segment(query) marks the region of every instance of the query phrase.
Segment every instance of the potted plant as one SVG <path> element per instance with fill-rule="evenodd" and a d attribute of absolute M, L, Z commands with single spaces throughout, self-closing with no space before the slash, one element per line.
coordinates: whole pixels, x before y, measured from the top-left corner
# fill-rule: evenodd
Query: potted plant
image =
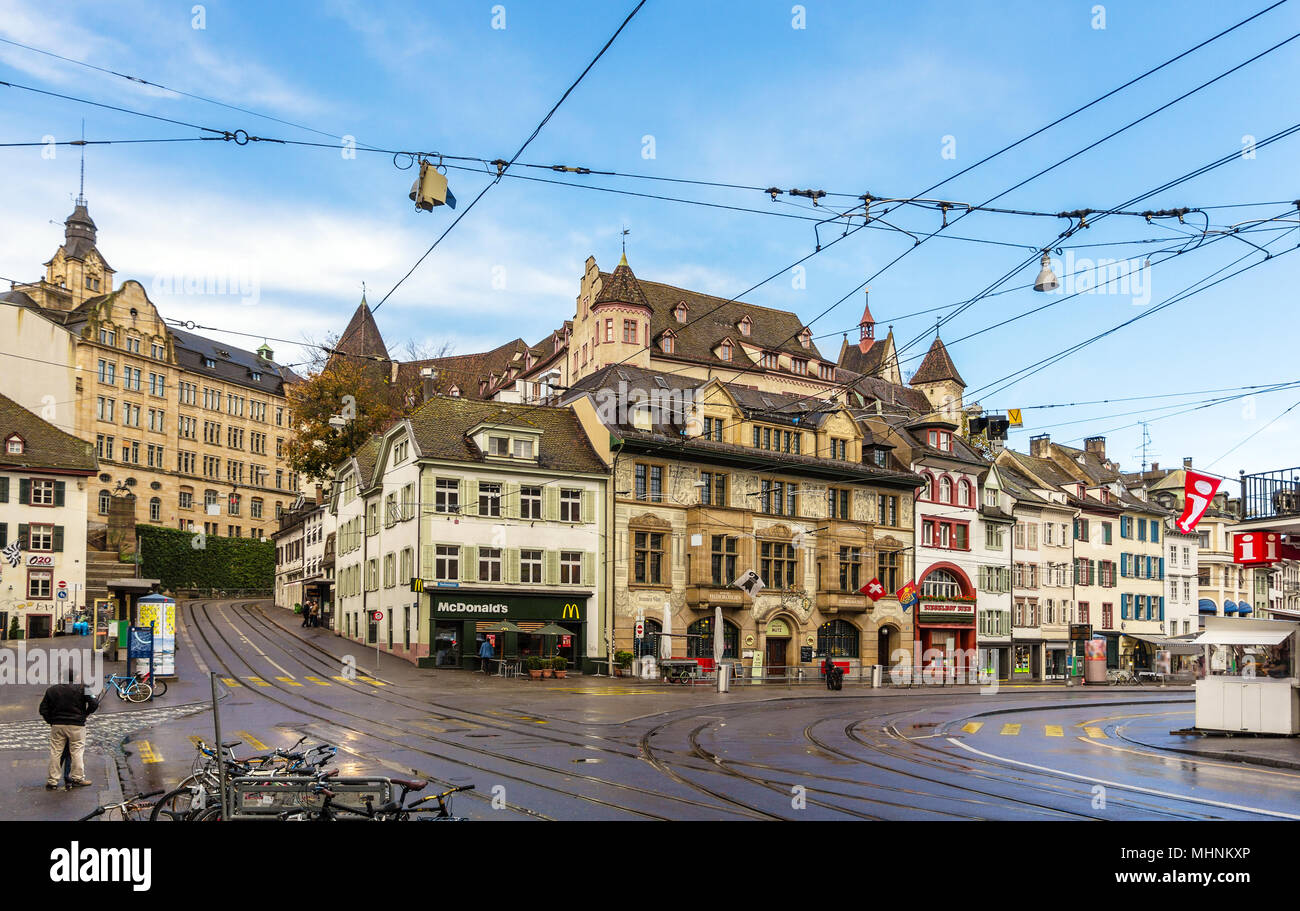
<path fill-rule="evenodd" d="M 19 625 L 18 615 L 12 615 L 7 637 L 11 640 L 19 640 L 23 638 L 23 633 Z"/>
<path fill-rule="evenodd" d="M 543 675 L 543 662 L 541 658 L 537 656 L 531 656 L 526 659 L 525 665 L 528 671 L 530 678 L 534 680 L 541 679 Z"/>
<path fill-rule="evenodd" d="M 628 676 L 634 657 L 633 653 L 629 651 L 617 651 L 614 656 L 616 665 L 615 672 L 617 676 Z"/>
<path fill-rule="evenodd" d="M 566 679 L 567 675 L 567 662 L 565 658 L 561 656 L 557 656 L 552 661 L 552 665 L 556 679 Z"/>
<path fill-rule="evenodd" d="M 554 664 L 552 659 L 542 659 L 543 678 L 550 678 L 554 676 Z"/>

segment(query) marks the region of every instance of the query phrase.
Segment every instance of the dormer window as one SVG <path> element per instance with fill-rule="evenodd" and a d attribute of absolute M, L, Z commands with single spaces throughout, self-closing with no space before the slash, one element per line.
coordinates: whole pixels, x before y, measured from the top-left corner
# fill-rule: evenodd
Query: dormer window
<path fill-rule="evenodd" d="M 262 374 L 259 372 L 252 372 L 251 376 L 253 381 L 260 382 L 262 378 Z"/>
<path fill-rule="evenodd" d="M 534 458 L 534 441 L 525 439 L 515 439 L 513 443 L 514 457 L 521 459 L 530 459 Z"/>
<path fill-rule="evenodd" d="M 719 358 L 724 361 L 731 361 L 733 357 L 733 347 L 730 341 L 724 341 L 719 348 Z"/>
<path fill-rule="evenodd" d="M 461 397 L 461 392 L 458 386 L 453 385 L 449 390 L 448 393 L 451 397 Z"/>
<path fill-rule="evenodd" d="M 810 347 L 812 337 L 810 328 L 806 327 L 799 333 L 799 341 L 802 347 L 806 348 Z"/>
<path fill-rule="evenodd" d="M 760 355 L 760 367 L 767 369 L 777 369 L 779 365 L 779 359 L 777 353 L 766 352 Z"/>
<path fill-rule="evenodd" d="M 685 323 L 687 318 L 688 306 L 684 300 L 679 302 L 673 310 L 673 314 L 678 323 Z"/>
<path fill-rule="evenodd" d="M 214 359 L 208 358 L 205 357 L 203 360 L 204 368 L 215 369 L 216 363 Z"/>
<path fill-rule="evenodd" d="M 747 315 L 739 322 L 738 327 L 741 334 L 747 337 L 751 335 L 752 329 L 752 322 Z"/>
<path fill-rule="evenodd" d="M 793 358 L 791 364 L 792 372 L 802 375 L 808 375 L 809 362 L 807 359 L 797 358 Z"/>
<path fill-rule="evenodd" d="M 6 452 L 11 455 L 22 454 L 25 450 L 25 442 L 21 436 L 17 434 L 13 434 L 6 440 Z"/>
<path fill-rule="evenodd" d="M 489 454 L 493 456 L 506 457 L 510 456 L 510 442 L 508 437 L 489 437 Z"/>
<path fill-rule="evenodd" d="M 664 353 L 671 354 L 675 352 L 675 334 L 670 330 L 664 334 L 661 340 L 661 348 Z"/>
<path fill-rule="evenodd" d="M 932 448 L 947 452 L 952 450 L 951 432 L 943 430 L 930 430 L 928 433 L 928 445 Z"/>
<path fill-rule="evenodd" d="M 116 342 L 116 338 L 115 331 L 110 329 L 102 328 L 99 331 L 99 342 L 104 345 L 111 346 L 115 346 Z"/>

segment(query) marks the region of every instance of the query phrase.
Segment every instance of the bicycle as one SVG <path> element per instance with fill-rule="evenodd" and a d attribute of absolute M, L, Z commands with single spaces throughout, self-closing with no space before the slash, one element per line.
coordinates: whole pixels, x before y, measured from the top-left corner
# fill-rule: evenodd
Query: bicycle
<path fill-rule="evenodd" d="M 1141 686 L 1140 679 L 1135 676 L 1132 671 L 1125 669 L 1120 669 L 1113 672 L 1109 682 L 1113 685 L 1120 685 Z"/>
<path fill-rule="evenodd" d="M 154 675 L 149 673 L 145 673 L 138 678 L 143 682 L 153 688 L 152 698 L 158 698 L 166 695 L 168 687 L 167 681 Z"/>
<path fill-rule="evenodd" d="M 76 821 L 84 822 L 113 813 L 119 813 L 121 821 L 143 821 L 144 817 L 140 814 L 149 809 L 154 805 L 143 802 L 153 797 L 164 794 L 162 789 L 148 793 L 140 793 L 135 796 L 113 804 L 98 806 L 88 814 Z"/>
<path fill-rule="evenodd" d="M 127 675 L 109 674 L 105 682 L 114 689 L 122 700 L 137 703 L 148 701 L 152 697 L 153 689 L 149 683 L 143 682 L 135 675 Z"/>

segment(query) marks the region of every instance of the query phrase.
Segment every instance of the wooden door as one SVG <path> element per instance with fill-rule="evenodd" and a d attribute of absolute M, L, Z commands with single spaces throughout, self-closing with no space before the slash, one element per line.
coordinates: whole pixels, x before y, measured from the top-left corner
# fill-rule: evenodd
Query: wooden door
<path fill-rule="evenodd" d="M 773 677 L 785 677 L 788 646 L 790 640 L 786 638 L 768 638 L 766 644 L 766 656 L 765 660 L 766 676 Z"/>

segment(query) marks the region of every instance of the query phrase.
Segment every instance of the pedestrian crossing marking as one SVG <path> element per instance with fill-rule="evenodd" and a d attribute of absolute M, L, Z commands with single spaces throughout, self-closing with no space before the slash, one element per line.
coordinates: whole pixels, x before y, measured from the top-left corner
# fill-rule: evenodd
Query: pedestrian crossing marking
<path fill-rule="evenodd" d="M 259 677 L 255 676 L 250 676 L 243 679 L 245 679 L 256 686 L 268 687 L 271 685 Z"/>
<path fill-rule="evenodd" d="M 966 733 L 973 734 L 977 733 L 984 726 L 984 722 L 969 722 L 962 726 L 961 730 Z"/>
<path fill-rule="evenodd" d="M 164 757 L 155 751 L 150 742 L 146 740 L 142 740 L 137 743 L 140 757 L 143 763 L 159 763 L 164 761 Z"/>
<path fill-rule="evenodd" d="M 1019 734 L 1021 729 L 1021 723 L 1007 723 L 1002 726 L 1000 733 L 1002 735 L 1014 736 Z"/>
<path fill-rule="evenodd" d="M 242 687 L 242 685 L 236 678 L 230 677 L 224 677 L 220 679 L 227 687 L 234 688 Z"/>
<path fill-rule="evenodd" d="M 1095 726 L 1085 726 L 1085 731 L 1088 737 L 1094 739 L 1108 739 L 1102 728 Z"/>
<path fill-rule="evenodd" d="M 291 686 L 300 686 L 304 685 L 286 676 L 278 676 L 274 679 Z"/>
<path fill-rule="evenodd" d="M 247 731 L 235 731 L 236 735 L 252 748 L 255 750 L 266 751 L 270 749 L 267 745 Z"/>
<path fill-rule="evenodd" d="M 318 677 L 309 675 L 305 677 L 305 679 L 316 684 L 324 686 L 330 686 L 330 683 Z"/>
<path fill-rule="evenodd" d="M 372 686 L 385 686 L 387 684 L 374 678 L 364 675 L 358 675 L 357 679 Z"/>
<path fill-rule="evenodd" d="M 334 675 L 331 679 L 345 683 L 349 685 L 357 685 L 355 680 L 343 675 Z"/>
<path fill-rule="evenodd" d="M 1045 730 L 1046 736 L 1053 737 L 1064 737 L 1063 727 L 1059 725 L 1046 725 Z"/>

